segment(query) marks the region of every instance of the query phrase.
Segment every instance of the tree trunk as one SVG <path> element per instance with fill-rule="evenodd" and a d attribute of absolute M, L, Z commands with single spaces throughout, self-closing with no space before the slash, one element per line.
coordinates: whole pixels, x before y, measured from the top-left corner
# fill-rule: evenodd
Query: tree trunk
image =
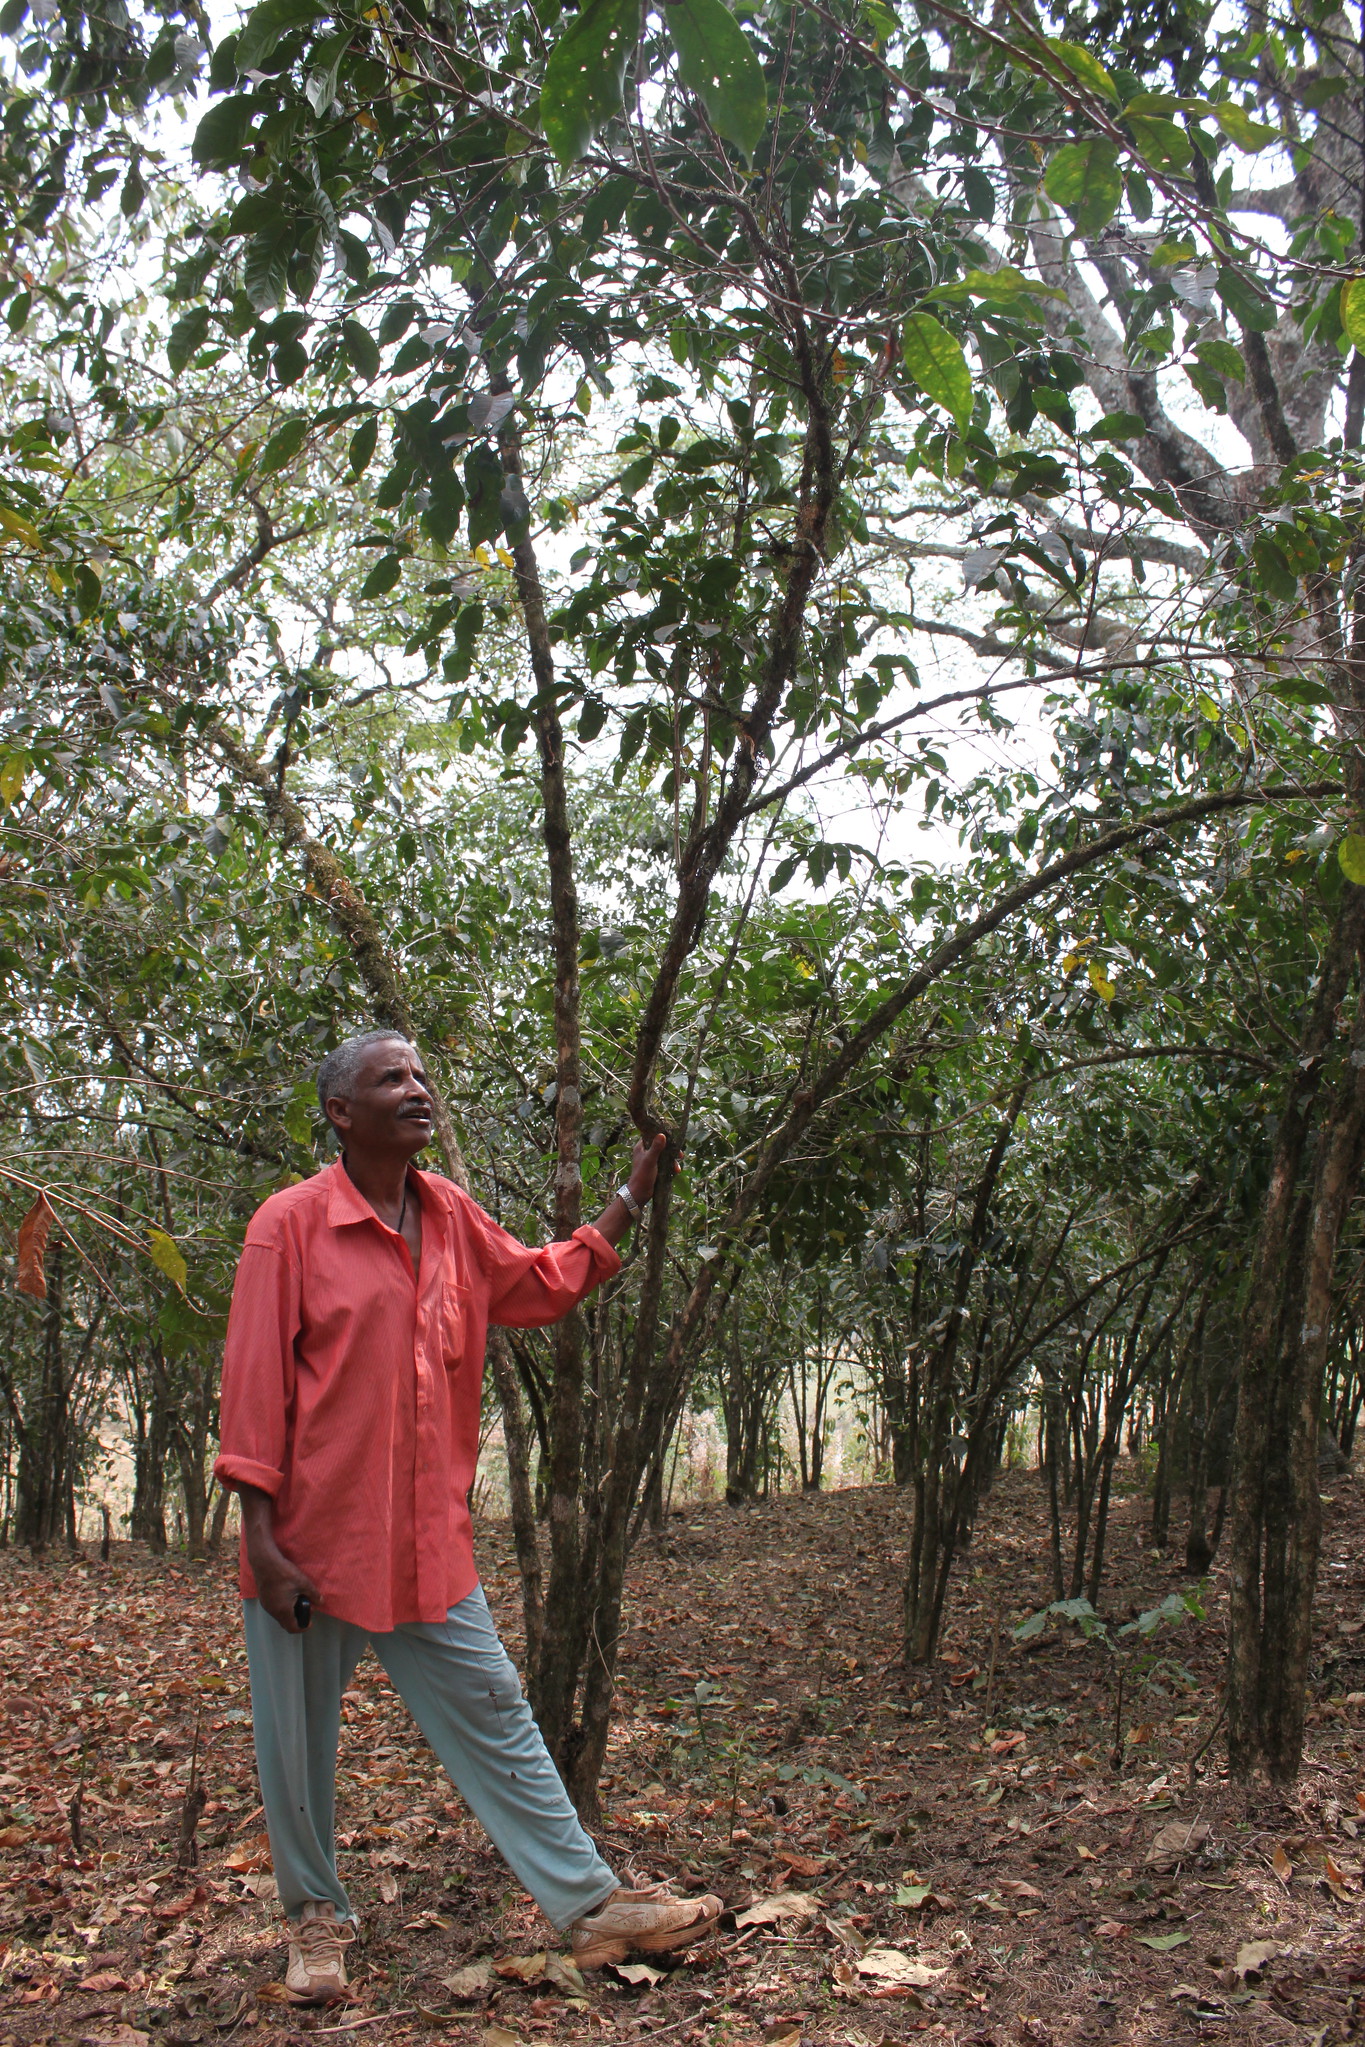
<path fill-rule="evenodd" d="M 1312 1118 L 1338 1034 L 1339 1013 L 1365 931 L 1365 889 L 1346 882 L 1279 1126 L 1244 1328 L 1229 1514 L 1228 1754 L 1232 1772 L 1243 1780 L 1262 1767 L 1276 1783 L 1292 1781 L 1301 1759 L 1312 1614 L 1320 1535 L 1318 1440 L 1322 1378 L 1332 1314 L 1332 1280 L 1341 1227 L 1355 1183 L 1365 1100 L 1365 1069 L 1349 1066 L 1318 1122 L 1312 1183 L 1303 1182 Z M 1365 1054 L 1365 989 L 1357 1002 L 1352 1057 Z"/>

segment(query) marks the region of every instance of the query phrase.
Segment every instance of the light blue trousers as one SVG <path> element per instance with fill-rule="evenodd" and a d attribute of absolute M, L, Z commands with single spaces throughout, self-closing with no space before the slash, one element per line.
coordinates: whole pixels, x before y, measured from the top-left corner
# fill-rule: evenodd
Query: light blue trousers
<path fill-rule="evenodd" d="M 499 1640 L 483 1591 L 477 1587 L 438 1624 L 410 1624 L 376 1634 L 318 1612 L 303 1634 L 288 1634 L 252 1599 L 243 1602 L 258 1773 L 280 1899 L 286 1916 L 297 1919 L 305 1902 L 332 1902 L 339 1915 L 355 1917 L 336 1870 L 334 1827 L 336 1766 L 342 1695 L 368 1642 L 458 1790 L 510 1867 L 556 1928 L 562 1931 L 609 1896 L 619 1882 L 581 1826 L 522 1692 L 517 1672 Z"/>

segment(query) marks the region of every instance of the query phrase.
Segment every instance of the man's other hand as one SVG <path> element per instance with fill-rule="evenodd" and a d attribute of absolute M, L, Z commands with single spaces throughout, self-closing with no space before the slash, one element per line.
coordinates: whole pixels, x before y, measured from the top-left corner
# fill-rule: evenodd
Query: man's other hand
<path fill-rule="evenodd" d="M 274 1539 L 272 1523 L 273 1505 L 269 1495 L 255 1488 L 242 1486 L 239 1491 L 247 1558 L 261 1606 L 288 1634 L 302 1633 L 293 1611 L 300 1596 L 305 1597 L 316 1608 L 321 1596 L 312 1578 L 283 1553 Z"/>
<path fill-rule="evenodd" d="M 665 1133 L 659 1132 L 648 1143 L 642 1138 L 635 1143 L 628 1183 L 635 1199 L 642 1207 L 649 1202 L 654 1192 L 660 1162 L 667 1140 Z"/>

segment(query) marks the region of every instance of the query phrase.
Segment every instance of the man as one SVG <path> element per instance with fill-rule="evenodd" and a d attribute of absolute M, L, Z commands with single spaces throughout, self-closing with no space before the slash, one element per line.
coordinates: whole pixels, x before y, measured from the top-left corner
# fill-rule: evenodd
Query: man
<path fill-rule="evenodd" d="M 345 1993 L 344 1945 L 354 1937 L 354 1915 L 335 1869 L 335 1771 L 342 1693 L 368 1641 L 469 1806 L 584 1968 L 690 1945 L 717 1923 L 719 1898 L 678 1899 L 660 1885 L 624 1890 L 580 1826 L 494 1628 L 474 1565 L 467 1494 L 475 1473 L 486 1327 L 552 1324 L 620 1267 L 614 1248 L 653 1191 L 663 1140 L 636 1145 L 629 1180 L 594 1224 L 535 1252 L 514 1241 L 451 1181 L 418 1172 L 411 1163 L 432 1136 L 433 1103 L 415 1047 L 394 1033 L 370 1032 L 339 1045 L 318 1070 L 319 1099 L 342 1148 L 339 1163 L 268 1199 L 251 1220 L 238 1269 L 225 1347 L 217 1476 L 241 1497 L 241 1575 L 257 1763 L 279 1894 L 289 1925 L 288 1989 L 316 2003 Z"/>

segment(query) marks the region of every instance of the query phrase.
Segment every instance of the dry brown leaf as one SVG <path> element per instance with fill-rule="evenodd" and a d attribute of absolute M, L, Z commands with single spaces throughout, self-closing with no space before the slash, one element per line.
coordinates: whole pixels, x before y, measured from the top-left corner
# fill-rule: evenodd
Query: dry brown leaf
<path fill-rule="evenodd" d="M 380 1877 L 379 1888 L 382 1901 L 387 1904 L 392 1904 L 397 1901 L 399 1894 L 399 1886 L 396 1878 L 390 1872 L 384 1871 Z"/>
<path fill-rule="evenodd" d="M 743 1912 L 736 1914 L 736 1926 L 740 1928 L 775 1923 L 785 1919 L 803 1919 L 814 1918 L 820 1910 L 818 1900 L 810 1894 L 796 1891 L 782 1891 L 757 1900 Z"/>
<path fill-rule="evenodd" d="M 1127 1923 L 1111 1920 L 1107 1920 L 1097 1924 L 1094 1929 L 1095 1934 L 1099 1937 L 1108 1939 L 1121 1937 L 1127 1935 L 1130 1929 Z"/>
<path fill-rule="evenodd" d="M 112 2029 L 84 2036 L 83 2047 L 87 2041 L 90 2047 L 149 2047 L 150 2035 L 125 2023 L 120 2023 Z"/>
<path fill-rule="evenodd" d="M 529 1956 L 505 1956 L 496 1958 L 491 1965 L 498 1977 L 529 1983 L 541 1980 L 546 1974 L 546 1954 L 542 1952 Z"/>
<path fill-rule="evenodd" d="M 1030 1884 L 1021 1880 L 1004 1879 L 1000 1881 L 998 1887 L 1001 1892 L 1015 1897 L 1042 1898 L 1044 1893 Z"/>
<path fill-rule="evenodd" d="M 828 1857 L 814 1857 L 803 1855 L 784 1849 L 778 1855 L 776 1859 L 796 1875 L 809 1879 L 819 1875 L 828 1862 Z"/>
<path fill-rule="evenodd" d="M 82 1992 L 103 1993 L 128 1990 L 129 1986 L 125 1977 L 115 1970 L 105 1969 L 96 1972 L 82 1981 L 78 1987 Z"/>
<path fill-rule="evenodd" d="M 1238 1949 L 1234 1965 L 1237 1976 L 1241 1979 L 1259 1973 L 1266 1963 L 1283 1952 L 1282 1944 L 1271 1939 L 1244 1943 Z"/>
<path fill-rule="evenodd" d="M 946 1967 L 931 1967 L 915 1960 L 902 1951 L 889 1948 L 871 1948 L 856 1962 L 857 1973 L 879 1981 L 911 1988 L 930 1987 L 946 1974 Z"/>
<path fill-rule="evenodd" d="M 222 1862 L 220 1866 L 240 1875 L 272 1869 L 272 1863 L 268 1837 L 263 1834 L 246 1843 L 238 1845 Z"/>
<path fill-rule="evenodd" d="M 1293 1865 L 1282 1844 L 1276 1843 L 1271 1859 L 1271 1865 L 1275 1875 L 1283 1884 L 1287 1885 L 1293 1873 Z"/>
<path fill-rule="evenodd" d="M 522 2047 L 522 2042 L 517 2034 L 498 2024 L 490 2024 L 484 2030 L 481 2036 L 481 2047 Z"/>
<path fill-rule="evenodd" d="M 1177 1820 L 1168 1823 L 1159 1830 L 1146 1853 L 1144 1860 L 1148 1865 L 1164 1871 L 1174 1870 L 1180 1862 L 1197 1855 L 1207 1840 L 1210 1832 L 1210 1824 L 1203 1819 L 1190 1822 Z"/>
<path fill-rule="evenodd" d="M 801 2032 L 798 2024 L 790 2020 L 774 2021 L 764 2028 L 762 2037 L 768 2047 L 799 2047 Z"/>
<path fill-rule="evenodd" d="M 1324 1854 L 1324 1872 L 1329 1883 L 1335 1887 L 1343 1886 L 1347 1880 L 1347 1872 L 1335 1861 L 1329 1849 Z"/>
<path fill-rule="evenodd" d="M 622 1964 L 613 1965 L 615 1974 L 631 1984 L 637 1986 L 651 1987 L 664 1980 L 666 1972 L 656 1969 L 646 1963 Z"/>
<path fill-rule="evenodd" d="M 858 1978 L 855 1966 L 841 1957 L 835 1961 L 832 1972 L 836 1991 L 842 1994 L 853 1994 L 858 1988 Z"/>
<path fill-rule="evenodd" d="M 1079 1860 L 1092 1861 L 1097 1859 L 1096 1853 L 1084 1843 L 1076 1843 L 1074 1849 L 1075 1853 Z"/>
<path fill-rule="evenodd" d="M 586 1992 L 585 1978 L 571 1958 L 552 1952 L 545 1955 L 543 1972 L 546 1980 L 560 1989 L 572 1995 L 581 1996 Z"/>
<path fill-rule="evenodd" d="M 457 1999 L 473 1999 L 488 1991 L 494 1979 L 494 1966 L 491 1958 L 483 1958 L 440 1979 L 446 1989 Z"/>
<path fill-rule="evenodd" d="M 47 1299 L 47 1290 L 44 1262 L 45 1252 L 55 1213 L 45 1193 L 40 1192 L 21 1222 L 18 1238 L 17 1290 L 40 1299 Z"/>

